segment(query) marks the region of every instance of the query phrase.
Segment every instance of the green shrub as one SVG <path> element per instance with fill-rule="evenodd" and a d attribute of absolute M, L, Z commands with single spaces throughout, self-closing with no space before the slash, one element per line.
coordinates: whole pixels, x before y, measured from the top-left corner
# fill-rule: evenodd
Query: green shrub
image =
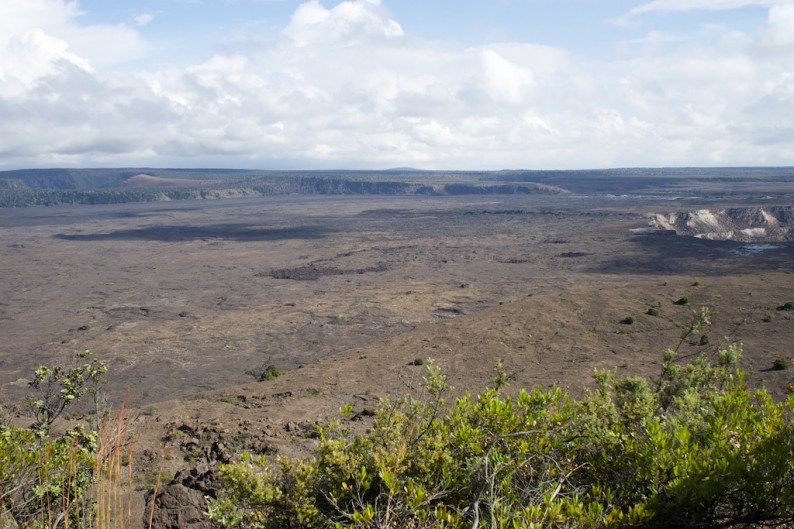
<path fill-rule="evenodd" d="M 655 316 L 655 317 L 660 315 L 660 311 L 656 308 L 655 308 L 652 307 L 647 309 L 646 314 L 651 316 Z"/>
<path fill-rule="evenodd" d="M 791 524 L 794 520 L 794 461 L 790 456 L 794 443 L 794 396 L 778 404 L 763 390 L 750 394 L 736 365 L 741 349 L 732 346 L 711 360 L 703 355 L 683 364 L 672 349 L 665 352 L 660 379 L 651 382 L 641 377 L 619 377 L 613 372 L 595 372 L 596 386 L 575 400 L 559 388 L 539 387 L 510 396 L 501 393 L 501 383 L 476 396 L 464 395 L 447 408 L 442 398 L 447 388 L 444 375 L 428 361 L 422 399 L 409 394 L 397 401 L 381 400 L 370 430 L 356 435 L 336 421 L 320 429 L 317 447 L 311 459 L 269 458 L 244 454 L 241 462 L 220 466 L 219 498 L 209 501 L 210 517 L 227 528 L 338 527 L 492 528 L 509 527 L 718 527 Z M 709 322 L 705 309 L 684 329 L 683 342 Z"/>
<path fill-rule="evenodd" d="M 781 311 L 794 311 L 794 303 L 792 302 L 787 302 L 782 305 L 778 306 L 776 310 Z"/>
<path fill-rule="evenodd" d="M 38 430 L 30 428 L 3 427 L 0 431 L 0 497 L 7 513 L 22 527 L 48 527 L 57 525 L 56 520 L 66 518 L 75 527 L 90 511 L 90 503 L 84 501 L 93 482 L 94 460 L 96 437 L 81 430 L 73 430 L 54 438 L 40 436 Z"/>
<path fill-rule="evenodd" d="M 702 335 L 699 340 L 699 344 L 700 346 L 704 346 L 708 345 L 710 340 L 708 335 Z"/>
<path fill-rule="evenodd" d="M 80 362 L 76 367 L 44 366 L 37 369 L 30 384 L 35 393 L 26 400 L 35 419 L 32 425 L 26 428 L 0 424 L 0 526 L 24 529 L 52 527 L 79 529 L 92 529 L 106 526 L 112 517 L 119 524 L 129 523 L 128 512 L 122 505 L 120 484 L 130 484 L 130 466 L 126 467 L 127 476 L 122 476 L 122 465 L 130 460 L 126 445 L 128 433 L 124 406 L 110 421 L 98 408 L 100 384 L 106 371 L 105 364 L 92 357 L 92 352 L 88 350 L 78 355 Z M 56 435 L 51 432 L 54 421 L 86 396 L 93 397 L 94 405 L 88 420 Z"/>
<path fill-rule="evenodd" d="M 792 363 L 790 361 L 784 358 L 777 358 L 773 363 L 772 369 L 775 370 L 784 370 L 788 368 L 790 363 Z"/>
<path fill-rule="evenodd" d="M 425 361 L 423 358 L 419 357 L 417 357 L 408 364 L 410 365 L 417 366 L 421 366 L 424 365 Z"/>
<path fill-rule="evenodd" d="M 773 320 L 772 316 L 768 314 L 764 316 L 765 317 L 761 320 L 765 323 L 771 323 Z"/>
<path fill-rule="evenodd" d="M 682 306 L 688 306 L 690 303 L 689 299 L 687 296 L 683 296 L 678 299 L 678 300 L 674 302 L 674 304 Z"/>
<path fill-rule="evenodd" d="M 259 381 L 268 381 L 276 378 L 282 375 L 284 372 L 274 364 L 269 364 L 263 371 L 259 377 Z"/>
<path fill-rule="evenodd" d="M 635 319 L 633 316 L 629 315 L 620 321 L 620 323 L 627 325 L 631 325 L 635 323 Z"/>

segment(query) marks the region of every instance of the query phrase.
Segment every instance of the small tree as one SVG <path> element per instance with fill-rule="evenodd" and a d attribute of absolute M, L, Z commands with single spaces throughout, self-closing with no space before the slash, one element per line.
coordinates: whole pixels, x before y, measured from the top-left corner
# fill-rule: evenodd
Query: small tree
<path fill-rule="evenodd" d="M 36 392 L 26 398 L 26 402 L 35 419 L 32 428 L 45 436 L 49 431 L 52 424 L 67 408 L 78 402 L 87 394 L 92 395 L 95 406 L 94 415 L 98 415 L 99 389 L 101 379 L 107 371 L 107 365 L 93 357 L 93 353 L 90 349 L 77 354 L 78 359 L 92 359 L 78 366 L 70 369 L 60 366 L 42 366 L 37 369 L 29 385 Z"/>
<path fill-rule="evenodd" d="M 87 395 L 92 395 L 96 406 L 101 381 L 107 370 L 106 364 L 92 357 L 92 350 L 87 350 L 77 356 L 83 363 L 74 368 L 42 366 L 37 369 L 29 385 L 36 391 L 25 400 L 35 420 L 28 429 L 0 425 L 0 503 L 20 527 L 89 527 L 94 511 L 86 495 L 94 481 L 95 473 L 99 466 L 95 455 L 98 444 L 98 411 L 94 410 L 95 422 L 88 424 L 88 430 L 81 423 L 58 436 L 51 436 L 51 427 L 57 418 Z"/>

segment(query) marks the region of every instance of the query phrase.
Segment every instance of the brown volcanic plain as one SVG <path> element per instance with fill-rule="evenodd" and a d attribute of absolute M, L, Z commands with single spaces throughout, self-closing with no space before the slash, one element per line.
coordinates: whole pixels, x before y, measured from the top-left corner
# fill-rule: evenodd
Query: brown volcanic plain
<path fill-rule="evenodd" d="M 310 424 L 332 417 L 343 403 L 352 403 L 356 413 L 373 409 L 379 397 L 401 394 L 420 381 L 424 368 L 410 365 L 415 358 L 435 358 L 457 392 L 479 392 L 494 378 L 497 361 L 512 375 L 512 388 L 558 384 L 576 391 L 589 383 L 594 368 L 614 369 L 623 374 L 658 374 L 662 349 L 678 344 L 679 322 L 687 322 L 693 310 L 706 305 L 712 313 L 709 346 L 683 344 L 683 356 L 712 352 L 732 341 L 742 341 L 749 382 L 783 395 L 793 370 L 772 371 L 774 359 L 794 357 L 792 313 L 775 309 L 794 298 L 794 245 L 785 242 L 767 246 L 683 237 L 646 230 L 651 214 L 721 207 L 770 206 L 763 189 L 713 200 L 664 196 L 504 195 L 420 197 L 300 196 L 0 210 L 0 396 L 9 404 L 28 392 L 27 381 L 37 365 L 70 362 L 75 352 L 89 348 L 109 364 L 107 395 L 114 407 L 125 397 L 137 410 L 133 426 L 141 456 L 150 464 L 158 459 L 169 430 L 225 442 L 231 449 L 255 442 L 269 451 L 293 453 L 307 447 Z M 288 371 L 284 376 L 263 383 L 256 380 L 269 363 Z M 776 197 L 775 205 L 792 205 L 794 183 Z M 172 471 L 186 463 L 176 456 L 169 463 Z M 692 306 L 675 305 L 681 296 L 688 296 Z M 620 323 L 627 315 L 636 318 L 633 325 Z M 659 316 L 646 315 L 648 308 L 657 308 Z"/>

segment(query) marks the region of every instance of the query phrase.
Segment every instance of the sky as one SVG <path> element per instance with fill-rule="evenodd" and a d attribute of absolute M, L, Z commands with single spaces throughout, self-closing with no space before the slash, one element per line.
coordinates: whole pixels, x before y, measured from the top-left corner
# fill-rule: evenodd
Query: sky
<path fill-rule="evenodd" d="M 794 166 L 794 0 L 0 0 L 0 170 L 45 167 L 192 167 L 286 169 L 381 169 L 397 167 L 456 170 L 543 169 L 703 166 Z"/>

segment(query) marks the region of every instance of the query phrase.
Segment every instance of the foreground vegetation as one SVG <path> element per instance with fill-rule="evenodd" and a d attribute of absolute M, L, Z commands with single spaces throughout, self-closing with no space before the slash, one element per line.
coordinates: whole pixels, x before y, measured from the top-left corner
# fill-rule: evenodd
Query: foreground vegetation
<path fill-rule="evenodd" d="M 132 489 L 131 446 L 124 406 L 112 417 L 101 411 L 99 389 L 107 367 L 88 350 L 78 355 L 80 363 L 69 369 L 59 366 L 37 368 L 30 385 L 34 391 L 25 403 L 35 419 L 29 427 L 16 427 L 0 422 L 0 528 L 90 528 L 123 527 L 131 518 L 129 493 Z M 91 410 L 84 421 L 75 421 L 74 425 L 64 431 L 54 432 L 55 421 L 81 400 L 91 400 Z"/>
<path fill-rule="evenodd" d="M 499 373 L 492 386 L 476 396 L 466 395 L 449 404 L 443 400 L 449 389 L 442 372 L 428 360 L 422 386 L 397 401 L 382 400 L 370 429 L 358 435 L 346 427 L 353 407 L 343 406 L 340 419 L 319 429 L 314 456 L 302 460 L 244 453 L 237 462 L 219 466 L 218 497 L 210 500 L 208 516 L 222 527 L 243 529 L 348 527 L 367 528 L 692 527 L 754 527 L 794 525 L 794 394 L 778 403 L 764 390 L 750 391 L 738 366 L 740 346 L 731 346 L 712 357 L 680 358 L 675 349 L 665 350 L 659 378 L 619 377 L 610 371 L 595 372 L 595 386 L 578 399 L 555 387 L 509 393 L 507 374 Z M 131 490 L 132 473 L 123 408 L 115 419 L 103 419 L 96 398 L 105 366 L 85 352 L 75 368 L 39 368 L 30 384 L 37 393 L 28 403 L 36 421 L 25 429 L 0 423 L 0 527 L 41 528 L 127 527 L 135 514 L 128 513 L 123 491 Z M 86 421 L 62 433 L 54 433 L 54 420 L 79 401 L 95 399 Z M 682 332 L 680 344 L 689 343 L 708 322 L 708 312 L 702 309 Z"/>
<path fill-rule="evenodd" d="M 794 522 L 794 396 L 776 404 L 765 390 L 750 392 L 737 365 L 741 348 L 732 346 L 710 360 L 703 356 L 682 363 L 673 349 L 665 351 L 662 372 L 657 381 L 597 371 L 595 388 L 576 400 L 558 388 L 521 391 L 515 396 L 506 395 L 504 374 L 483 394 L 458 398 L 448 412 L 442 396 L 447 389 L 443 374 L 431 364 L 427 368 L 423 395 L 381 402 L 371 430 L 355 436 L 338 422 L 321 429 L 314 458 L 301 460 L 244 454 L 241 462 L 221 466 L 222 496 L 210 503 L 210 516 L 226 528 L 366 527 L 457 528 L 592 527 L 724 527 L 779 526 Z M 703 310 L 682 333 L 682 343 L 692 338 L 709 319 Z"/>

